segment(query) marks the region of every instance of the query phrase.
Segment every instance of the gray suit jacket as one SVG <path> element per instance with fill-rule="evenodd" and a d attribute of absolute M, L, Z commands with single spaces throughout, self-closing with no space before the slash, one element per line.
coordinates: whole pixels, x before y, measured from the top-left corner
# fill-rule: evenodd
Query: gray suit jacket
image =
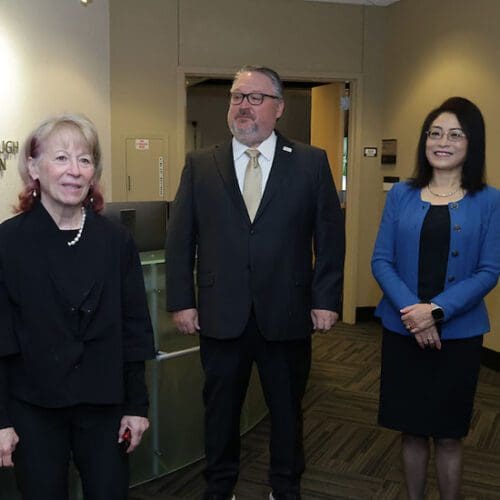
<path fill-rule="evenodd" d="M 284 340 L 305 338 L 312 333 L 311 307 L 340 312 L 345 244 L 343 217 L 325 151 L 288 140 L 278 134 L 275 156 L 262 200 L 253 223 L 249 219 L 235 173 L 231 142 L 188 154 L 167 232 L 166 255 L 167 307 L 171 312 L 198 306 L 201 334 L 215 338 L 236 338 L 243 332 L 253 305 L 260 331 L 268 340 Z M 193 271 L 196 264 L 198 299 L 196 303 Z"/>

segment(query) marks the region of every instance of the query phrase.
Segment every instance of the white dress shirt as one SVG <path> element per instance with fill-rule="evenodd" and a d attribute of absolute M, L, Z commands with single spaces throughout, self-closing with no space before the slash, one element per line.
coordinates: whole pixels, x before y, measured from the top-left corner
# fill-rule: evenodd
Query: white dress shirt
<path fill-rule="evenodd" d="M 266 139 L 256 148 L 260 153 L 258 160 L 262 173 L 262 193 L 264 192 L 270 172 L 274 157 L 276 147 L 277 137 L 274 131 L 273 131 L 270 136 Z M 249 147 L 239 142 L 233 137 L 232 142 L 234 166 L 239 186 L 241 192 L 243 192 L 243 188 L 245 172 L 249 159 L 245 152 Z"/>

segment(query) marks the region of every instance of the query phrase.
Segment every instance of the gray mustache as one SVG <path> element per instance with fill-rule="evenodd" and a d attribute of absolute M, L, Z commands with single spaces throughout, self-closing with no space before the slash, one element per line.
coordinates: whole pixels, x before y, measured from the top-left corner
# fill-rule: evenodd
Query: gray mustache
<path fill-rule="evenodd" d="M 251 118 L 253 119 L 252 113 L 250 112 L 244 111 L 240 111 L 236 116 L 236 118 L 243 117 L 247 118 Z"/>

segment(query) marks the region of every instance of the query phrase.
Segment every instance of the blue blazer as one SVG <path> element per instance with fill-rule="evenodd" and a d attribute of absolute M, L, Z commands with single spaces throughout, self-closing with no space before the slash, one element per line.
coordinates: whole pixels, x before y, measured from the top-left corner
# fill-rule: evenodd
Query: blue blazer
<path fill-rule="evenodd" d="M 484 297 L 496 285 L 500 271 L 500 191 L 492 187 L 488 187 L 474 194 L 467 194 L 461 201 L 449 203 L 450 219 L 450 246 L 444 290 L 431 300 L 444 309 L 445 317 L 442 326 L 442 338 L 447 339 L 471 337 L 487 333 L 490 327 Z M 380 317 L 385 327 L 400 334 L 408 335 L 400 318 L 400 308 L 420 302 L 417 295 L 418 287 L 419 244 L 422 225 L 431 203 L 421 200 L 420 189 L 414 189 L 407 182 L 395 184 L 388 194 L 372 258 L 372 271 L 384 294 L 375 314 Z"/>

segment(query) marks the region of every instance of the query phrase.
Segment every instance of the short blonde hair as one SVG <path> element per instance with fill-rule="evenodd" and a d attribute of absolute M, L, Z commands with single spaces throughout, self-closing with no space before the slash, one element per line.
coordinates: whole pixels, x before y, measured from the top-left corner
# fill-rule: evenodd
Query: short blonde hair
<path fill-rule="evenodd" d="M 36 159 L 40 157 L 45 142 L 54 131 L 69 128 L 76 128 L 83 136 L 90 150 L 95 170 L 95 179 L 98 180 L 102 174 L 101 151 L 97 131 L 93 122 L 85 116 L 81 114 L 71 113 L 66 113 L 46 119 L 37 128 L 33 130 L 24 143 L 21 152 L 19 164 L 19 172 L 21 177 L 26 185 L 30 184 L 31 180 L 28 168 L 30 158 Z"/>
<path fill-rule="evenodd" d="M 93 122 L 82 114 L 66 113 L 46 119 L 30 134 L 24 143 L 21 151 L 19 163 L 19 172 L 25 186 L 19 195 L 19 203 L 12 208 L 15 213 L 28 211 L 33 208 L 37 194 L 40 190 L 39 181 L 31 178 L 29 171 L 30 158 L 35 160 L 39 159 L 43 151 L 45 142 L 53 132 L 72 129 L 81 133 L 86 142 L 93 160 L 94 170 L 94 180 L 85 200 L 82 204 L 96 212 L 101 211 L 104 205 L 104 200 L 99 182 L 102 171 L 101 152 L 97 131 Z"/>

